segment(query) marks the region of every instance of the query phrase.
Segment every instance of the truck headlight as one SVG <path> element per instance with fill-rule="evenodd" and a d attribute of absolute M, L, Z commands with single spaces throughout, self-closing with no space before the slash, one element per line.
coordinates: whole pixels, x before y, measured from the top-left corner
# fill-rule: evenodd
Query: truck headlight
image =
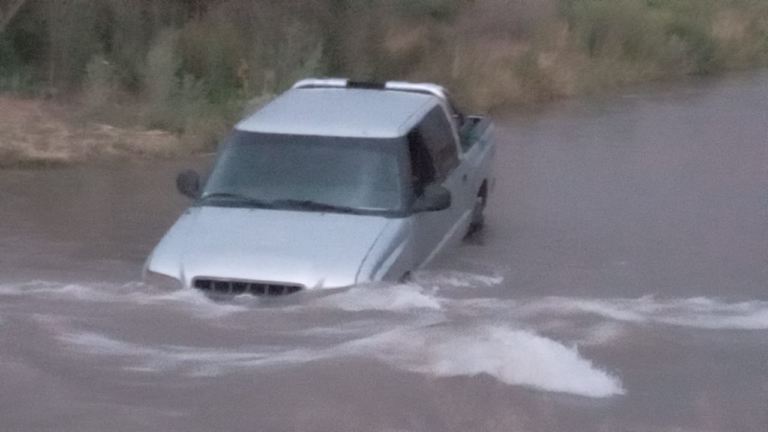
<path fill-rule="evenodd" d="M 150 271 L 146 271 L 144 278 L 144 283 L 153 287 L 165 290 L 178 290 L 182 288 L 182 284 L 180 280 L 167 275 Z"/>

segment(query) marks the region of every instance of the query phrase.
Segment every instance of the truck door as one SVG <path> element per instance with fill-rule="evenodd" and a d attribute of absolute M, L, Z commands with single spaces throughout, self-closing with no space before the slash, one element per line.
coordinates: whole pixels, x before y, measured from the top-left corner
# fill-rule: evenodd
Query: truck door
<path fill-rule="evenodd" d="M 418 197 L 426 186 L 433 183 L 441 185 L 452 193 L 452 206 L 444 211 L 415 214 L 415 234 L 416 238 L 415 253 L 419 266 L 428 263 L 446 246 L 463 236 L 461 221 L 466 205 L 464 195 L 466 185 L 465 176 L 461 169 L 458 148 L 451 125 L 441 107 L 435 107 L 408 136 L 414 185 L 414 194 Z"/>

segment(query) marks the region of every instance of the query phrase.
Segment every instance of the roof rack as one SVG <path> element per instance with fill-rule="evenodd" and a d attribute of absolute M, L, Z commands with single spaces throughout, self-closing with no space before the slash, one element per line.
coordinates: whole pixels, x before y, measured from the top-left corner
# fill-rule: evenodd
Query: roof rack
<path fill-rule="evenodd" d="M 292 89 L 323 88 L 358 88 L 388 90 L 419 93 L 433 95 L 445 101 L 449 100 L 448 99 L 446 90 L 441 86 L 435 84 L 425 83 L 412 83 L 400 81 L 390 81 L 382 83 L 370 82 L 353 81 L 346 79 L 333 78 L 323 79 L 311 78 L 302 80 L 293 85 Z"/>

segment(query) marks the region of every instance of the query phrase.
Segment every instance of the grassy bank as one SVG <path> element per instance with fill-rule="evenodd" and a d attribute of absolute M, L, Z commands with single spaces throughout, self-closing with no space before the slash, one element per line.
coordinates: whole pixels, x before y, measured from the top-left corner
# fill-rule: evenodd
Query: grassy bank
<path fill-rule="evenodd" d="M 186 152 L 177 136 L 168 132 L 156 130 L 143 130 L 139 128 L 120 128 L 81 119 L 77 107 L 73 110 L 71 106 L 34 99 L 0 96 L 0 169 L 14 167 L 31 168 L 52 167 L 100 159 L 111 159 L 140 156 L 156 158 L 173 156 Z"/>
<path fill-rule="evenodd" d="M 640 82 L 694 74 L 705 74 L 768 64 L 768 0 L 301 0 L 73 0 L 66 2 L 28 0 L 8 22 L 0 37 L 0 92 L 48 98 L 68 105 L 81 122 L 113 125 L 126 131 L 161 130 L 175 134 L 183 144 L 173 151 L 195 152 L 212 148 L 231 123 L 249 110 L 304 76 L 347 76 L 359 79 L 399 79 L 433 81 L 448 85 L 467 108 L 484 111 L 574 95 Z M 0 151 L 0 158 L 23 158 L 25 145 L 17 144 L 14 151 Z"/>

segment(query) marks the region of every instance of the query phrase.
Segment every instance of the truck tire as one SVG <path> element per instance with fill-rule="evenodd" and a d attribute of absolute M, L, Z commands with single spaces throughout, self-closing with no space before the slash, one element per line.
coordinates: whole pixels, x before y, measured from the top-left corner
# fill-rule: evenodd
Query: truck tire
<path fill-rule="evenodd" d="M 478 192 L 475 205 L 473 212 L 468 234 L 472 234 L 481 230 L 485 224 L 485 219 L 484 214 L 488 199 L 487 184 L 485 181 Z"/>

